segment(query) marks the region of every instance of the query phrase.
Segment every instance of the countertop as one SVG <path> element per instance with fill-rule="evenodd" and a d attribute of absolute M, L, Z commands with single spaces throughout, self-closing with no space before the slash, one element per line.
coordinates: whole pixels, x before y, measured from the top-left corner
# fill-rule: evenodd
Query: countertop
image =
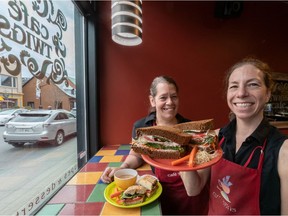
<path fill-rule="evenodd" d="M 270 124 L 280 129 L 288 129 L 288 121 L 270 121 Z"/>

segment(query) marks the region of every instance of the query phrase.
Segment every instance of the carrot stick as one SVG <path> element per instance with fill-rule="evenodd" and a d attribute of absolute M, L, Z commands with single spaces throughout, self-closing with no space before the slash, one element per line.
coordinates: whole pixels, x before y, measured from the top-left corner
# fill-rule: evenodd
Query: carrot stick
<path fill-rule="evenodd" d="M 175 160 L 174 159 L 171 163 L 171 165 L 176 166 L 174 165 L 179 165 L 179 164 L 188 160 L 189 159 L 189 155 L 187 155 L 179 159 Z"/>
<path fill-rule="evenodd" d="M 189 156 L 188 166 L 193 167 L 195 163 L 194 160 L 198 149 L 199 148 L 195 145 L 192 150 Z"/>
<path fill-rule="evenodd" d="M 122 194 L 121 193 L 124 191 L 119 191 L 117 192 L 116 192 L 110 195 L 110 198 L 113 198 L 118 196 Z"/>

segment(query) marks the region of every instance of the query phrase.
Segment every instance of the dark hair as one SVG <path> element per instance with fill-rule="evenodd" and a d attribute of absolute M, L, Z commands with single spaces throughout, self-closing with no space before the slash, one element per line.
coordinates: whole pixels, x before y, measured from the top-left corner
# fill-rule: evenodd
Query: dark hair
<path fill-rule="evenodd" d="M 177 93 L 178 93 L 179 89 L 177 84 L 174 79 L 168 76 L 164 75 L 160 76 L 159 76 L 153 79 L 153 80 L 150 87 L 150 94 L 153 98 L 154 97 L 157 95 L 157 87 L 159 83 L 165 83 L 174 85 Z M 154 112 L 155 112 L 155 107 L 150 107 L 149 112 L 149 113 Z"/>
<path fill-rule="evenodd" d="M 178 86 L 174 79 L 168 76 L 162 75 L 164 76 L 159 76 L 155 78 L 154 79 L 151 84 L 150 89 L 150 95 L 153 97 L 155 97 L 157 93 L 157 85 L 160 83 L 165 83 L 174 85 L 176 89 L 176 90 L 178 94 Z"/>
<path fill-rule="evenodd" d="M 233 71 L 238 68 L 244 65 L 248 65 L 248 64 L 252 65 L 257 68 L 261 71 L 263 72 L 264 82 L 266 87 L 270 90 L 272 90 L 273 84 L 272 76 L 271 73 L 271 69 L 268 64 L 254 57 L 247 57 L 233 65 L 227 72 L 224 80 L 225 90 L 227 91 L 229 83 L 229 79 Z"/>

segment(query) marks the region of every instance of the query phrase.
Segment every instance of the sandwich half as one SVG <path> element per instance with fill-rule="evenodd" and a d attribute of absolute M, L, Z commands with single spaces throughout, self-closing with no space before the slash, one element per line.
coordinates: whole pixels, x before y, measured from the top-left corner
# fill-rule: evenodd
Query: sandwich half
<path fill-rule="evenodd" d="M 121 197 L 121 201 L 122 200 L 124 205 L 133 205 L 138 204 L 144 202 L 146 194 L 146 188 L 140 185 L 134 185 L 129 187 L 128 187 L 123 193 Z"/>
<path fill-rule="evenodd" d="M 166 126 L 150 126 L 152 127 L 139 128 L 136 130 L 136 134 L 137 138 L 132 140 L 132 144 L 131 148 L 138 153 L 147 155 L 152 158 L 167 159 L 177 159 L 184 156 L 186 153 L 186 148 L 191 138 L 192 137 L 188 134 L 183 133 L 180 129 L 175 128 Z"/>
<path fill-rule="evenodd" d="M 157 178 L 150 175 L 146 175 L 142 177 L 138 180 L 137 184 L 142 186 L 146 188 L 147 189 L 146 191 L 146 195 L 147 197 L 151 197 L 157 190 L 158 186 L 158 182 Z"/>
<path fill-rule="evenodd" d="M 173 126 L 176 128 L 182 130 L 183 133 L 189 134 L 191 138 L 189 143 L 187 146 L 187 150 L 189 153 L 196 144 L 198 148 L 198 150 L 196 155 L 196 159 L 201 153 L 203 156 L 205 151 L 205 155 L 209 154 L 209 158 L 213 158 L 217 154 L 214 154 L 215 152 L 218 148 L 218 138 L 214 130 L 213 131 L 214 125 L 214 119 L 204 119 L 206 120 L 193 121 L 185 123 L 183 123 Z M 200 160 L 203 161 L 205 160 Z"/>
<path fill-rule="evenodd" d="M 212 119 L 204 119 L 206 120 L 193 121 L 185 123 L 183 123 L 173 126 L 176 128 L 182 130 L 182 132 L 190 135 L 191 137 L 190 144 L 203 144 L 208 143 L 215 142 L 215 139 L 216 135 L 214 129 L 213 131 L 214 125 L 214 120 Z"/>

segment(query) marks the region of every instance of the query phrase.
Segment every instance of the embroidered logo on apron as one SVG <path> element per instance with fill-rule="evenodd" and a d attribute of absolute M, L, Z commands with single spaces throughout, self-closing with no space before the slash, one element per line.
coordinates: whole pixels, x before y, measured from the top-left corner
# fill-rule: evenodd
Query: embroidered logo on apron
<path fill-rule="evenodd" d="M 231 181 L 231 177 L 230 175 L 226 175 L 225 177 L 218 179 L 218 185 L 215 187 L 219 190 L 214 190 L 212 193 L 213 197 L 218 200 L 219 200 L 222 206 L 230 212 L 233 213 L 237 212 L 236 208 L 231 206 L 234 204 L 232 203 L 229 197 L 230 196 L 233 194 L 233 184 Z M 234 192 L 235 194 L 235 191 Z"/>
<path fill-rule="evenodd" d="M 231 200 L 230 202 L 228 194 L 230 193 L 230 186 L 234 185 L 228 180 L 230 180 L 230 176 L 227 176 L 222 178 L 222 182 L 219 178 L 218 180 L 218 184 L 217 188 L 218 188 L 222 196 L 227 202 L 231 203 Z"/>

